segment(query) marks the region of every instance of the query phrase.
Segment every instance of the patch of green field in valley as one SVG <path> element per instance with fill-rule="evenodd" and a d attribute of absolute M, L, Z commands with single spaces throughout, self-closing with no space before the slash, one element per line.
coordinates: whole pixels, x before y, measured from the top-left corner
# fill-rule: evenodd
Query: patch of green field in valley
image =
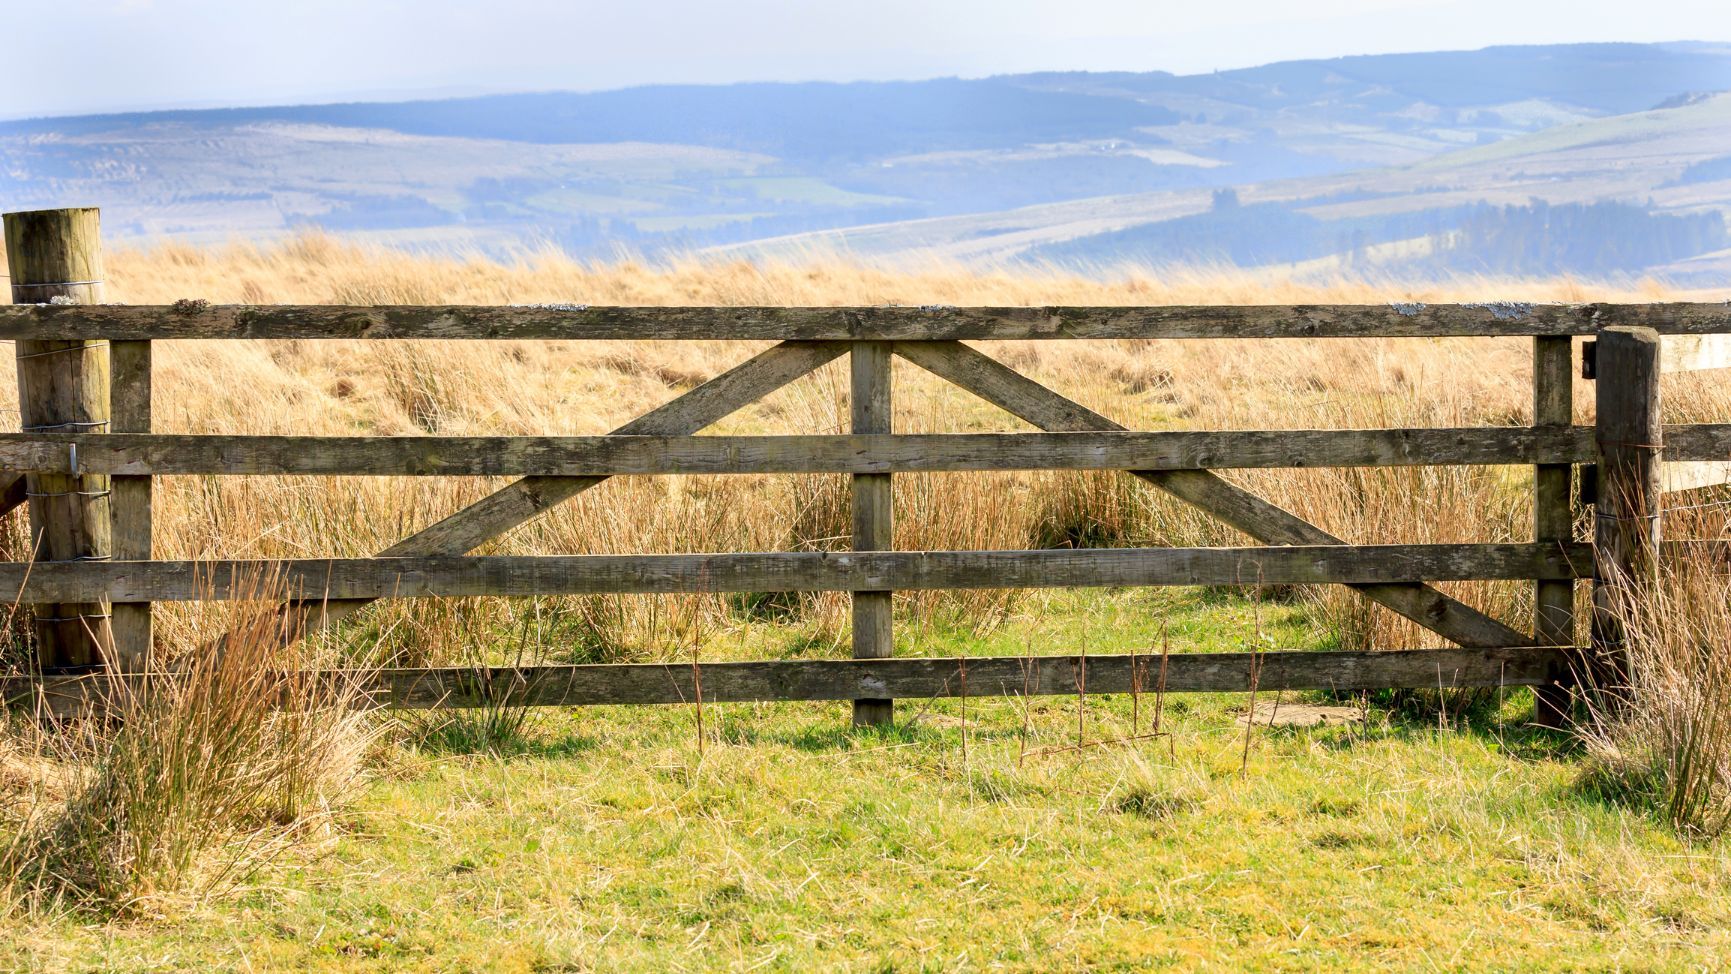
<path fill-rule="evenodd" d="M 904 197 L 856 192 L 840 188 L 822 179 L 800 176 L 759 176 L 719 180 L 720 184 L 763 200 L 784 203 L 802 203 L 815 205 L 844 206 L 893 205 L 910 202 Z"/>
<path fill-rule="evenodd" d="M 1166 699 L 1159 738 L 1040 753 L 1077 742 L 1075 699 L 955 701 L 903 701 L 894 729 L 853 731 L 841 704 L 706 706 L 701 749 L 693 707 L 543 711 L 500 754 L 463 754 L 405 742 L 389 749 L 373 782 L 324 847 L 300 849 L 265 870 L 244 893 L 153 921 L 104 922 L 72 915 L 12 927 L 0 968 L 396 971 L 709 970 L 1708 970 L 1731 954 L 1731 867 L 1722 847 L 1684 844 L 1652 818 L 1583 792 L 1569 738 L 1524 727 L 1528 695 L 1489 694 L 1463 716 L 1372 700 L 1365 725 L 1244 730 L 1242 695 L 1183 695 Z M 1242 650 L 1258 627 L 1270 645 L 1317 646 L 1315 631 L 1296 604 L 1257 604 L 1230 593 L 1058 593 L 1031 616 L 979 636 L 928 625 L 902 651 L 942 655 L 1148 648 L 1165 625 L 1176 649 Z M 1082 731 L 1091 742 L 1148 733 L 1154 707 L 1145 694 L 1134 730 L 1129 697 L 1090 698 Z M 764 649 L 790 634 L 767 625 L 752 629 Z"/>

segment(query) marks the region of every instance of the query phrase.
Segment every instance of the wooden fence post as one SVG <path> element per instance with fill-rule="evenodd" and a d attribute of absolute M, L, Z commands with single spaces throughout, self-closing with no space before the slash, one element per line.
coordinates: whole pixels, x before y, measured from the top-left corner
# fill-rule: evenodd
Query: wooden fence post
<path fill-rule="evenodd" d="M 1619 603 L 1656 579 L 1661 528 L 1662 428 L 1660 414 L 1660 338 L 1649 328 L 1614 326 L 1601 331 L 1597 340 L 1596 375 L 1598 486 L 1596 501 L 1593 642 L 1594 681 L 1599 690 L 1619 694 L 1626 685 L 1628 673 Z"/>
<path fill-rule="evenodd" d="M 1533 340 L 1534 427 L 1572 426 L 1573 418 L 1572 338 L 1542 336 Z M 1572 542 L 1574 538 L 1574 514 L 1571 494 L 1573 467 L 1569 464 L 1541 464 L 1535 466 L 1534 496 L 1534 539 L 1539 542 Z M 1578 641 L 1574 603 L 1576 586 L 1568 580 L 1538 580 L 1535 584 L 1534 642 L 1542 646 L 1574 646 Z M 1569 689 L 1562 682 L 1536 687 L 1534 721 L 1541 726 L 1559 728 L 1568 725 L 1571 697 Z"/>
<path fill-rule="evenodd" d="M 3 219 L 13 303 L 101 303 L 104 288 L 98 209 L 80 208 L 7 213 Z M 16 345 L 21 427 L 24 432 L 106 432 L 109 421 L 109 353 L 106 341 L 18 341 Z M 41 562 L 105 560 L 112 556 L 109 477 L 72 474 L 29 474 L 27 491 L 34 560 Z M 105 603 L 43 604 L 35 606 L 38 661 L 44 667 L 90 666 L 105 662 L 113 647 L 109 609 Z"/>
<path fill-rule="evenodd" d="M 892 361 L 890 344 L 882 342 L 855 342 L 850 353 L 852 430 L 855 434 L 892 432 Z M 852 477 L 852 512 L 853 548 L 858 551 L 888 550 L 893 547 L 893 480 L 891 474 L 857 474 Z M 852 641 L 854 658 L 887 658 L 893 655 L 892 593 L 887 591 L 855 592 L 852 599 Z M 893 722 L 893 699 L 858 699 L 854 701 L 853 720 L 854 726 L 887 725 Z"/>

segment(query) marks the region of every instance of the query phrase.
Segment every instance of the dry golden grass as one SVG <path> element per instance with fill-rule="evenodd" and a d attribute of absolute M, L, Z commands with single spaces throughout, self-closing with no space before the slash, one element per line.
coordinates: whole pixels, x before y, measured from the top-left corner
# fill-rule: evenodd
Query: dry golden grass
<path fill-rule="evenodd" d="M 1625 628 L 1626 669 L 1618 675 L 1600 675 L 1601 686 L 1583 731 L 1589 757 L 1585 782 L 1588 788 L 1629 806 L 1655 808 L 1675 830 L 1698 839 L 1712 839 L 1731 829 L 1731 652 L 1731 580 L 1719 559 L 1709 556 L 1664 558 L 1652 584 L 1613 586 L 1611 600 Z M 1721 538 L 1731 535 L 1731 499 L 1721 495 L 1717 503 L 1681 503 L 1664 517 L 1663 532 L 1670 538 Z"/>
<path fill-rule="evenodd" d="M 163 304 L 183 298 L 252 303 L 527 303 L 775 305 L 984 304 L 1376 303 L 1391 300 L 1642 301 L 1681 296 L 1651 282 L 1621 287 L 1471 279 L 1421 286 L 1357 282 L 1312 283 L 1220 270 L 1089 278 L 1050 271 L 975 271 L 949 266 L 914 274 L 862 266 L 707 263 L 587 265 L 547 253 L 511 264 L 360 249 L 313 235 L 274 246 L 203 250 L 171 245 L 110 255 L 109 300 Z M 762 345 L 739 342 L 169 342 L 158 352 L 156 418 L 161 431 L 330 434 L 572 434 L 604 432 L 745 358 Z M 1525 340 L 1437 340 L 995 343 L 994 355 L 1072 397 L 1133 427 L 1244 428 L 1415 426 L 1523 423 L 1530 414 Z M 367 555 L 481 497 L 498 482 L 454 479 L 168 478 L 158 499 L 157 540 L 162 557 Z M 841 477 L 619 478 L 505 537 L 487 550 L 523 553 L 787 549 L 846 544 L 846 485 Z M 1210 519 L 1112 473 L 898 477 L 898 546 L 922 549 L 998 548 L 1068 544 L 1222 544 L 1236 536 Z M 1489 468 L 1237 473 L 1232 477 L 1352 541 L 1499 541 L 1527 536 L 1524 472 Z M 718 597 L 562 599 L 589 655 L 616 658 L 657 654 L 739 621 Z M 473 626 L 448 623 L 472 613 L 490 613 L 500 630 L 516 625 L 511 603 L 396 603 L 376 611 L 387 656 L 402 663 L 450 657 Z M 730 417 L 718 429 L 791 433 L 842 430 L 846 421 L 846 375 L 835 365 Z M 898 363 L 897 428 L 937 432 L 1025 427 L 904 363 Z M 1414 627 L 1352 599 L 1318 595 L 1347 644 L 1402 646 L 1426 641 Z M 1000 618 L 1025 596 L 987 592 L 906 596 L 903 608 L 918 613 L 949 609 L 982 625 Z M 1475 602 L 1518 621 L 1526 611 L 1522 585 L 1460 585 Z M 804 604 L 815 635 L 833 640 L 844 621 L 840 599 L 819 597 Z M 166 612 L 162 631 L 171 644 L 185 644 L 204 612 L 184 605 Z M 1723 404 L 1723 395 L 1698 384 L 1686 405 L 1706 410 Z"/>

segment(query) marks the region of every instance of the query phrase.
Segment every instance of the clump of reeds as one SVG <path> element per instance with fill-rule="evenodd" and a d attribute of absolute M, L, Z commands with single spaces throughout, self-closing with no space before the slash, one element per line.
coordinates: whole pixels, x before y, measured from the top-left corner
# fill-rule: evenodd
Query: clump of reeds
<path fill-rule="evenodd" d="M 13 717 L 5 738 L 15 760 L 27 759 L 40 774 L 13 782 L 11 840 L 0 848 L 0 882 L 21 899 L 84 905 L 123 912 L 156 910 L 179 897 L 213 894 L 231 888 L 326 817 L 357 785 L 374 731 L 364 692 L 365 674 L 354 671 L 313 676 L 315 650 L 283 645 L 280 585 L 268 576 L 249 582 L 223 615 L 230 638 L 216 648 L 186 653 L 99 696 L 100 708 L 70 719 L 41 714 Z"/>
<path fill-rule="evenodd" d="M 1652 807 L 1681 833 L 1706 838 L 1722 835 L 1731 825 L 1731 577 L 1709 547 L 1695 554 L 1674 553 L 1662 560 L 1654 583 L 1613 587 L 1613 608 L 1623 632 L 1623 662 L 1592 688 L 1590 716 L 1579 730 L 1590 755 L 1587 787 L 1617 800 Z"/>

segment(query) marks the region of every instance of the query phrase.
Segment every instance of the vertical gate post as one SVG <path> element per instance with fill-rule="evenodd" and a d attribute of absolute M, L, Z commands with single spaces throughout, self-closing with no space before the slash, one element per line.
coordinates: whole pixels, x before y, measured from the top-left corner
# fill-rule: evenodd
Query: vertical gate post
<path fill-rule="evenodd" d="M 97 208 L 80 208 L 6 213 L 3 222 L 13 303 L 101 303 L 104 277 Z M 106 342 L 19 340 L 16 345 L 21 427 L 24 432 L 82 433 L 107 431 L 109 420 L 109 354 Z M 112 556 L 109 477 L 71 474 L 29 474 L 27 488 L 33 559 L 44 562 L 104 560 Z M 35 605 L 38 660 L 43 667 L 89 666 L 104 662 L 114 646 L 107 603 Z"/>
<path fill-rule="evenodd" d="M 1534 426 L 1542 428 L 1568 427 L 1573 423 L 1573 342 L 1568 336 L 1540 336 L 1533 339 Z M 1574 514 L 1571 495 L 1573 466 L 1569 464 L 1540 464 L 1535 467 L 1534 494 L 1534 538 L 1537 543 L 1565 543 L 1574 541 Z M 1578 641 L 1574 604 L 1575 584 L 1568 580 L 1537 580 L 1535 587 L 1534 643 L 1543 646 L 1575 646 Z M 1534 721 L 1541 726 L 1559 728 L 1567 725 L 1571 698 L 1569 688 L 1560 682 L 1568 674 L 1558 673 L 1558 681 L 1536 687 Z"/>
<path fill-rule="evenodd" d="M 1596 378 L 1598 477 L 1595 526 L 1595 562 L 1593 604 L 1593 664 L 1598 687 L 1619 695 L 1628 678 L 1624 628 L 1619 614 L 1620 602 L 1656 580 L 1661 529 L 1661 494 L 1660 339 L 1654 329 L 1617 325 L 1600 331 L 1596 345 Z"/>
<path fill-rule="evenodd" d="M 855 434 L 888 433 L 892 431 L 892 365 L 890 345 L 883 342 L 855 342 L 850 353 L 852 430 Z M 852 516 L 853 548 L 858 551 L 887 550 L 893 547 L 893 482 L 891 474 L 857 474 L 852 476 Z M 852 645 L 854 658 L 888 658 L 893 654 L 892 593 L 887 591 L 855 592 L 852 597 Z M 858 699 L 854 701 L 853 720 L 854 726 L 887 725 L 893 721 L 893 699 Z"/>

